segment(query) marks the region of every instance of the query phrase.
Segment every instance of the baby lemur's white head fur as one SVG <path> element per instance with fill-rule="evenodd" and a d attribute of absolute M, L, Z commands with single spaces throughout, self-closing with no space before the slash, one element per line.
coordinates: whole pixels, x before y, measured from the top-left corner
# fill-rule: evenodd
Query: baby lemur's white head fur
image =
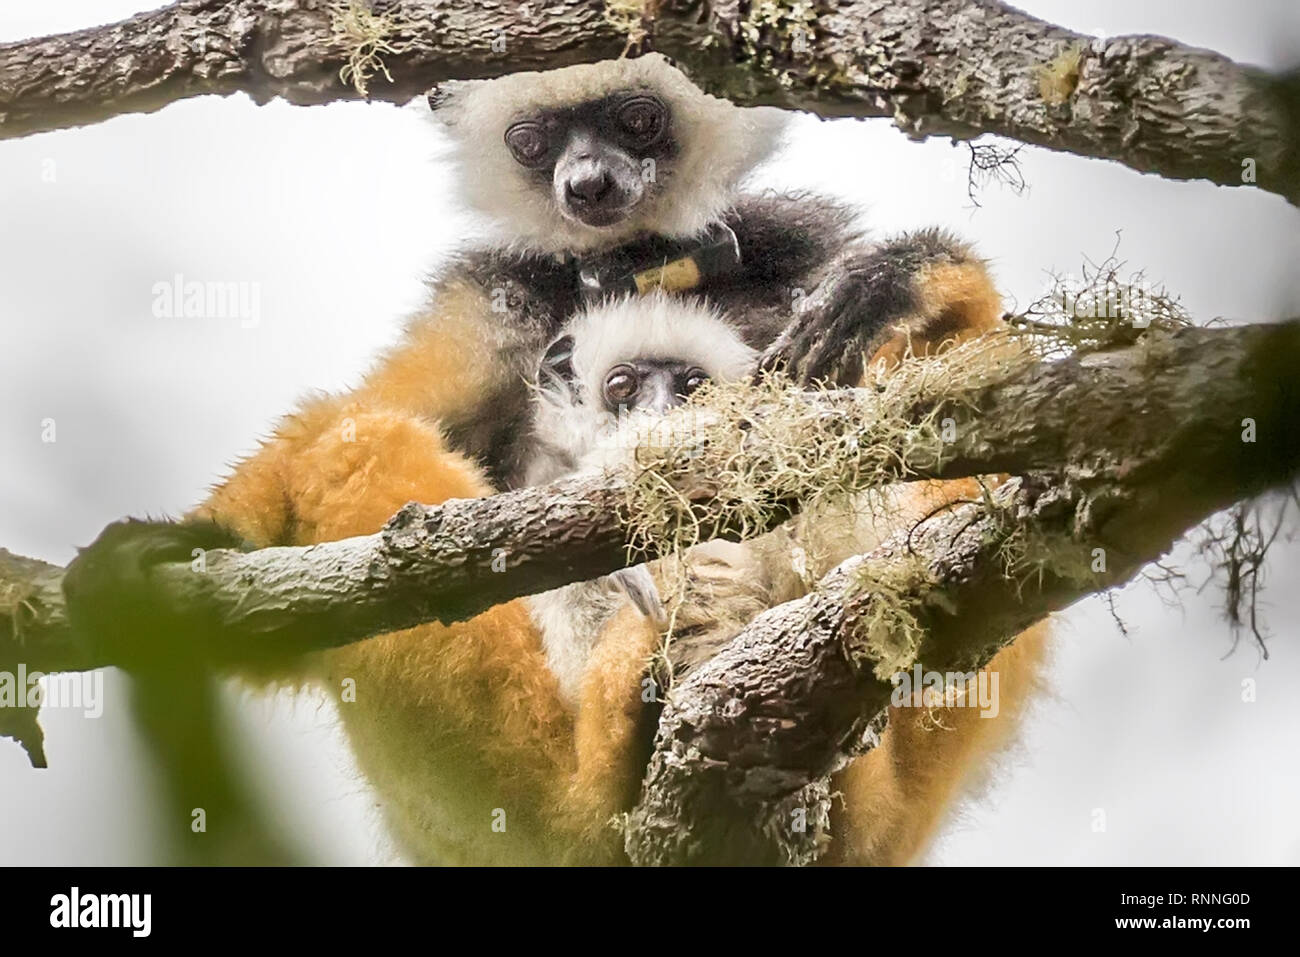
<path fill-rule="evenodd" d="M 569 321 L 540 362 L 534 402 L 532 446 L 526 473 L 530 484 L 540 484 L 571 474 L 597 470 L 608 464 L 626 460 L 645 431 L 707 381 L 730 382 L 752 373 L 757 354 L 741 340 L 737 330 L 706 304 L 657 291 L 643 297 L 607 301 L 587 309 Z M 566 700 L 576 704 L 587 661 L 609 620 L 629 601 L 646 616 L 661 625 L 664 614 L 655 580 L 645 564 L 529 598 L 527 605 L 539 630 L 547 660 Z"/>
<path fill-rule="evenodd" d="M 583 64 L 546 72 L 517 73 L 490 80 L 448 82 L 429 95 L 435 117 L 446 125 L 464 199 L 502 227 L 502 243 L 537 252 L 581 252 L 616 245 L 644 232 L 679 239 L 698 235 L 732 205 L 737 183 L 772 151 L 786 122 L 783 112 L 769 108 L 743 108 L 704 93 L 661 55 Z"/>
<path fill-rule="evenodd" d="M 600 450 L 634 443 L 639 426 L 658 419 L 707 381 L 728 382 L 747 376 L 753 370 L 757 353 L 743 342 L 737 330 L 705 302 L 656 291 L 644 296 L 606 301 L 587 309 L 570 320 L 545 352 L 538 371 L 532 423 L 533 454 L 526 470 L 527 485 L 541 484 L 575 472 L 596 469 L 610 458 Z"/>

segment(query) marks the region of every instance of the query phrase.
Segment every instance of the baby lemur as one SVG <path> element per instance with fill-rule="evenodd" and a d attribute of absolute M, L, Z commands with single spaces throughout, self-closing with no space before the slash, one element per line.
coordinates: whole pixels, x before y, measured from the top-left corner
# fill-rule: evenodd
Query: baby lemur
<path fill-rule="evenodd" d="M 812 194 L 745 193 L 738 184 L 774 147 L 783 123 L 779 111 L 743 109 L 703 93 L 662 57 L 654 55 L 447 85 L 430 98 L 461 177 L 459 193 L 496 224 L 496 242 L 460 250 L 432 280 L 428 304 L 355 389 L 304 402 L 181 523 L 149 522 L 112 526 L 68 570 L 64 587 L 74 625 L 110 647 L 140 630 L 167 631 L 148 599 L 151 562 L 189 558 L 197 544 L 301 545 L 376 532 L 403 504 L 487 495 L 529 481 L 531 392 L 524 387 L 547 347 L 587 303 L 654 290 L 692 296 L 733 321 L 744 344 L 800 382 L 856 385 L 867 360 L 950 337 L 975 335 L 999 323 L 1000 302 L 981 261 L 942 232 L 924 231 L 881 242 L 864 240 L 849 208 Z M 581 682 L 576 713 L 548 666 L 542 638 L 525 601 L 514 601 L 465 622 L 427 624 L 323 653 L 268 662 L 279 673 L 313 677 L 336 693 L 348 678 L 356 696 L 338 705 L 359 764 L 383 803 L 392 832 L 413 861 L 433 863 L 623 862 L 621 842 L 604 824 L 634 801 L 642 769 L 629 729 L 640 719 L 645 650 L 658 630 L 644 615 L 593 650 Z M 1021 640 L 993 663 L 1003 670 L 1003 717 L 933 734 L 915 732 L 904 716 L 887 731 L 883 745 L 856 761 L 836 781 L 846 798 L 827 859 L 881 862 L 909 861 L 922 846 L 958 785 L 1014 710 L 1006 701 L 1018 688 L 1006 669 L 1032 676 L 1037 645 Z"/>
<path fill-rule="evenodd" d="M 546 351 L 539 367 L 530 442 L 533 448 L 525 473 L 529 485 L 622 463 L 641 441 L 654 440 L 665 415 L 707 382 L 731 382 L 752 374 L 758 354 L 742 341 L 736 329 L 705 303 L 656 291 L 645 296 L 607 300 L 573 318 Z M 576 706 L 586 661 L 612 617 L 629 602 L 653 623 L 662 626 L 666 619 L 656 583 L 646 565 L 638 565 L 592 582 L 578 583 L 530 598 L 527 603 L 541 634 L 549 668 L 557 675 L 564 698 Z"/>

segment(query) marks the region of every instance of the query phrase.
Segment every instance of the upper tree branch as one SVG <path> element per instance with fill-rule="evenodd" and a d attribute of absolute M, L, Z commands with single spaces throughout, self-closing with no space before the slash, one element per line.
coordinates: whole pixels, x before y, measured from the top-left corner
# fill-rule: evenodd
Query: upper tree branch
<path fill-rule="evenodd" d="M 743 4 L 730 0 L 662 0 L 633 32 L 647 45 L 673 56 L 705 87 L 742 104 L 772 104 L 830 115 L 887 116 L 913 135 L 967 138 L 989 132 L 1086 156 L 1107 158 L 1168 177 L 1243 185 L 1243 161 L 1252 160 L 1259 186 L 1300 201 L 1300 114 L 1295 79 L 1274 78 L 1213 53 L 1149 35 L 1099 40 L 1051 25 L 995 0 L 821 0 L 807 14 L 788 4 Z M 0 138 L 94 122 L 127 112 L 151 111 L 183 97 L 244 91 L 261 103 L 278 96 L 303 105 L 361 96 L 339 73 L 357 47 L 337 38 L 333 0 L 188 0 L 108 26 L 0 46 Z M 374 3 L 378 11 L 392 18 L 384 64 L 393 79 L 373 75 L 367 93 L 377 99 L 405 102 L 440 81 L 556 67 L 615 56 L 627 46 L 629 24 L 609 15 L 604 0 L 487 4 L 471 0 L 406 0 Z"/>

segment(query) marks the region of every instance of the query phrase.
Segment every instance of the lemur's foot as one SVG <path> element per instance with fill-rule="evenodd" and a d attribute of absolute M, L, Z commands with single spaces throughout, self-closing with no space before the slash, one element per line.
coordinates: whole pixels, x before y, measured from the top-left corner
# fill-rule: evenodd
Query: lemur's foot
<path fill-rule="evenodd" d="M 155 565 L 172 562 L 191 563 L 198 549 L 243 548 L 243 542 L 229 530 L 208 521 L 176 522 L 127 519 L 108 525 L 90 546 L 82 549 L 64 573 L 62 584 L 71 624 L 87 645 L 116 660 L 127 662 L 153 640 L 176 624 L 158 599 L 149 573 Z"/>
<path fill-rule="evenodd" d="M 645 616 L 657 626 L 662 627 L 667 624 L 667 614 L 656 583 L 647 566 L 639 565 L 612 572 L 609 577 L 628 597 L 632 604 Z"/>

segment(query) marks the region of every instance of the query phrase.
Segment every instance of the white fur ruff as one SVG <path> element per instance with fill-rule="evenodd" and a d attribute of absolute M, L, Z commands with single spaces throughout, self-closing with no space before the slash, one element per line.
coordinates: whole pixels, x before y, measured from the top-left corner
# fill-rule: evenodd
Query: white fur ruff
<path fill-rule="evenodd" d="M 435 118 L 444 123 L 453 144 L 452 158 L 459 180 L 459 193 L 471 207 L 487 215 L 500 229 L 499 242 L 512 248 L 548 253 L 587 251 L 619 244 L 642 232 L 686 239 L 701 233 L 731 206 L 737 183 L 776 148 L 787 121 L 782 111 L 771 108 L 743 108 L 704 93 L 659 54 L 582 64 L 547 72 L 516 73 L 489 80 L 444 83 Z M 670 131 L 681 148 L 666 172 L 647 185 L 647 194 L 628 219 L 609 227 L 588 227 L 561 216 L 549 188 L 540 188 L 536 176 L 518 165 L 503 140 L 510 123 L 538 112 L 600 98 L 622 90 L 655 92 L 671 109 Z"/>

